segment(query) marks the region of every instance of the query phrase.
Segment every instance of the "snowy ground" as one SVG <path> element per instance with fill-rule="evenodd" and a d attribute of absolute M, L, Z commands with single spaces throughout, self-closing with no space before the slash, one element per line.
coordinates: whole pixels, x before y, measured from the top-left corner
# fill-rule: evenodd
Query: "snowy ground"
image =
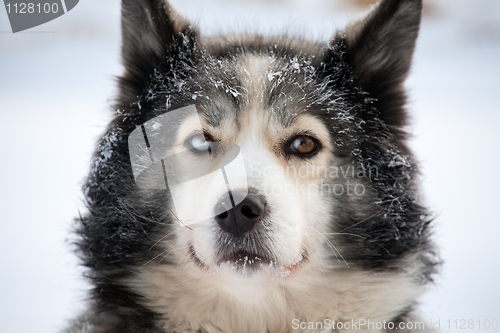
<path fill-rule="evenodd" d="M 96 138 L 103 130 L 107 120 L 114 90 L 113 76 L 119 75 L 119 1 L 83 0 L 69 13 L 54 21 L 23 33 L 11 34 L 5 10 L 0 10 L 0 170 L 4 177 L 0 186 L 0 332 L 18 333 L 35 332 L 45 333 L 58 331 L 66 320 L 79 312 L 87 288 L 67 241 L 73 219 L 81 208 L 80 181 L 86 173 Z M 500 178 L 497 168 L 500 164 L 500 113 L 498 99 L 500 91 L 500 0 L 435 0 L 423 22 L 412 74 L 408 82 L 412 97 L 414 149 L 422 164 L 425 191 L 429 203 L 436 213 L 436 238 L 441 247 L 446 264 L 436 284 L 422 300 L 422 312 L 426 320 L 441 321 L 442 330 L 447 331 L 447 319 L 500 320 L 500 240 L 500 218 L 496 211 L 500 203 Z M 253 1 L 229 1 L 175 0 L 174 5 L 202 27 L 202 31 L 211 33 L 232 31 L 291 32 L 312 31 L 308 35 L 325 40 L 359 10 L 334 0 L 301 1 L 297 0 Z"/>

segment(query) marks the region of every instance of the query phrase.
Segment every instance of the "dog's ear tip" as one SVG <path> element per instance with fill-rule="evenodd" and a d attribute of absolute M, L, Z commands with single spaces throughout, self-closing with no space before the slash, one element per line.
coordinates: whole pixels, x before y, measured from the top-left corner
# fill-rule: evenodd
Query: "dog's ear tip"
<path fill-rule="evenodd" d="M 179 54 L 193 49 L 198 35 L 197 30 L 184 16 L 179 14 L 166 0 L 122 0 L 121 17 L 122 47 L 121 45 L 122 61 L 125 70 L 121 82 L 121 90 L 123 94 L 133 98 L 150 78 L 156 70 L 165 63 L 165 59 L 174 58 Z"/>
<path fill-rule="evenodd" d="M 136 48 L 142 48 L 143 51 L 157 51 L 178 39 L 181 35 L 189 30 L 194 31 L 193 26 L 186 17 L 180 14 L 165 0 L 122 0 L 121 18 L 122 34 L 123 44 L 130 43 L 137 43 Z M 124 58 L 128 54 L 123 54 Z"/>
<path fill-rule="evenodd" d="M 402 84 L 408 75 L 419 29 L 422 9 L 422 0 L 382 0 L 360 19 L 353 22 L 342 32 L 338 32 L 334 40 L 342 39 L 345 44 L 346 58 L 353 71 L 355 82 L 359 85 L 374 98 L 376 106 L 389 125 L 397 125 L 403 123 L 406 117 L 404 112 L 405 96 L 404 89 Z"/>
<path fill-rule="evenodd" d="M 422 7 L 423 3 L 423 0 L 381 0 L 377 3 L 378 5 L 385 4 L 386 4 L 390 6 L 395 6 L 399 5 L 404 4 L 414 5 L 418 7 Z"/>

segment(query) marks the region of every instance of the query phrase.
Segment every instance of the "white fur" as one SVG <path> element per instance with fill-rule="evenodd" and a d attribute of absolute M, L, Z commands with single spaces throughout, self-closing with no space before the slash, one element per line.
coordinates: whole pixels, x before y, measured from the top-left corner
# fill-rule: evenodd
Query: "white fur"
<path fill-rule="evenodd" d="M 379 322 L 390 320 L 411 303 L 421 291 L 412 278 L 416 269 L 409 264 L 401 272 L 377 273 L 350 268 L 335 247 L 325 237 L 335 207 L 327 195 L 300 192 L 300 187 L 318 183 L 322 180 L 313 170 L 329 165 L 333 156 L 328 131 L 320 121 L 306 114 L 300 115 L 291 128 L 282 128 L 271 119 L 262 102 L 262 97 L 272 60 L 250 56 L 241 61 L 241 72 L 247 97 L 252 100 L 241 112 L 239 126 L 227 120 L 220 128 L 210 129 L 222 138 L 239 145 L 245 161 L 249 185 L 265 196 L 271 212 L 264 222 L 266 229 L 266 244 L 277 259 L 275 265 L 266 266 L 251 274 L 236 269 L 231 263 L 217 265 L 216 248 L 223 245 L 215 242 L 219 227 L 213 218 L 187 228 L 175 224 L 176 243 L 162 242 L 158 244 L 176 265 L 146 265 L 136 272 L 135 277 L 125 282 L 138 294 L 144 296 L 146 305 L 164 316 L 162 322 L 165 328 L 179 332 L 196 332 L 200 327 L 211 333 L 236 333 L 292 332 L 292 319 L 309 322 L 327 319 L 342 321 L 364 319 Z M 277 142 L 298 130 L 305 130 L 315 133 L 326 146 L 312 161 L 306 162 L 292 158 L 288 161 L 276 155 L 273 149 Z M 191 202 L 186 198 L 188 205 L 176 209 L 201 209 L 215 204 L 226 189 L 208 181 L 205 188 L 197 189 L 204 194 L 204 202 Z M 182 143 L 194 122 L 186 122 L 181 129 L 178 141 Z M 193 260 L 189 250 L 190 245 L 194 248 L 196 255 L 202 262 L 201 266 Z M 308 164 L 309 173 L 303 174 L 292 172 Z M 256 170 L 276 170 L 274 174 L 251 172 Z M 280 188 L 282 193 L 273 193 L 272 188 Z M 332 261 L 332 251 L 339 261 Z M 304 250 L 308 257 L 303 257 Z"/>

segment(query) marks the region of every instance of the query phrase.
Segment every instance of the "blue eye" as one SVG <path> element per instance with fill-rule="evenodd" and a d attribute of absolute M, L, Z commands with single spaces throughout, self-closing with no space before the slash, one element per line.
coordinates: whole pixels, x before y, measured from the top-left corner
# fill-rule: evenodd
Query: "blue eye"
<path fill-rule="evenodd" d="M 203 134 L 197 134 L 187 139 L 186 144 L 189 149 L 196 153 L 200 153 L 211 152 L 211 146 L 210 142 L 212 142 Z"/>

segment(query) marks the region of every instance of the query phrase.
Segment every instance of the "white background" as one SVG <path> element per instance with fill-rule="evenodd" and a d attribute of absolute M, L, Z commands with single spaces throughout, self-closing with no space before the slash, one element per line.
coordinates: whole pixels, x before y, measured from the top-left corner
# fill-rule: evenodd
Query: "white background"
<path fill-rule="evenodd" d="M 24 32 L 12 35 L 5 10 L 0 8 L 0 187 L 0 332 L 56 332 L 81 311 L 88 286 L 80 276 L 82 272 L 71 250 L 69 237 L 73 220 L 82 208 L 81 181 L 87 172 L 92 151 L 110 116 L 115 90 L 114 77 L 121 73 L 120 61 L 119 1 L 82 0 L 72 11 L 54 21 Z M 407 83 L 411 96 L 412 132 L 414 136 L 411 145 L 421 162 L 426 198 L 436 215 L 435 226 L 436 238 L 445 262 L 441 275 L 423 298 L 420 307 L 426 321 L 441 321 L 442 331 L 447 319 L 500 319 L 500 218 L 498 212 L 500 205 L 500 0 L 429 0 L 418 43 L 412 73 Z M 264 33 L 304 33 L 308 36 L 327 41 L 334 31 L 362 10 L 345 4 L 346 0 L 319 0 L 229 1 L 175 0 L 173 5 L 200 26 L 203 33 L 258 31 Z"/>

